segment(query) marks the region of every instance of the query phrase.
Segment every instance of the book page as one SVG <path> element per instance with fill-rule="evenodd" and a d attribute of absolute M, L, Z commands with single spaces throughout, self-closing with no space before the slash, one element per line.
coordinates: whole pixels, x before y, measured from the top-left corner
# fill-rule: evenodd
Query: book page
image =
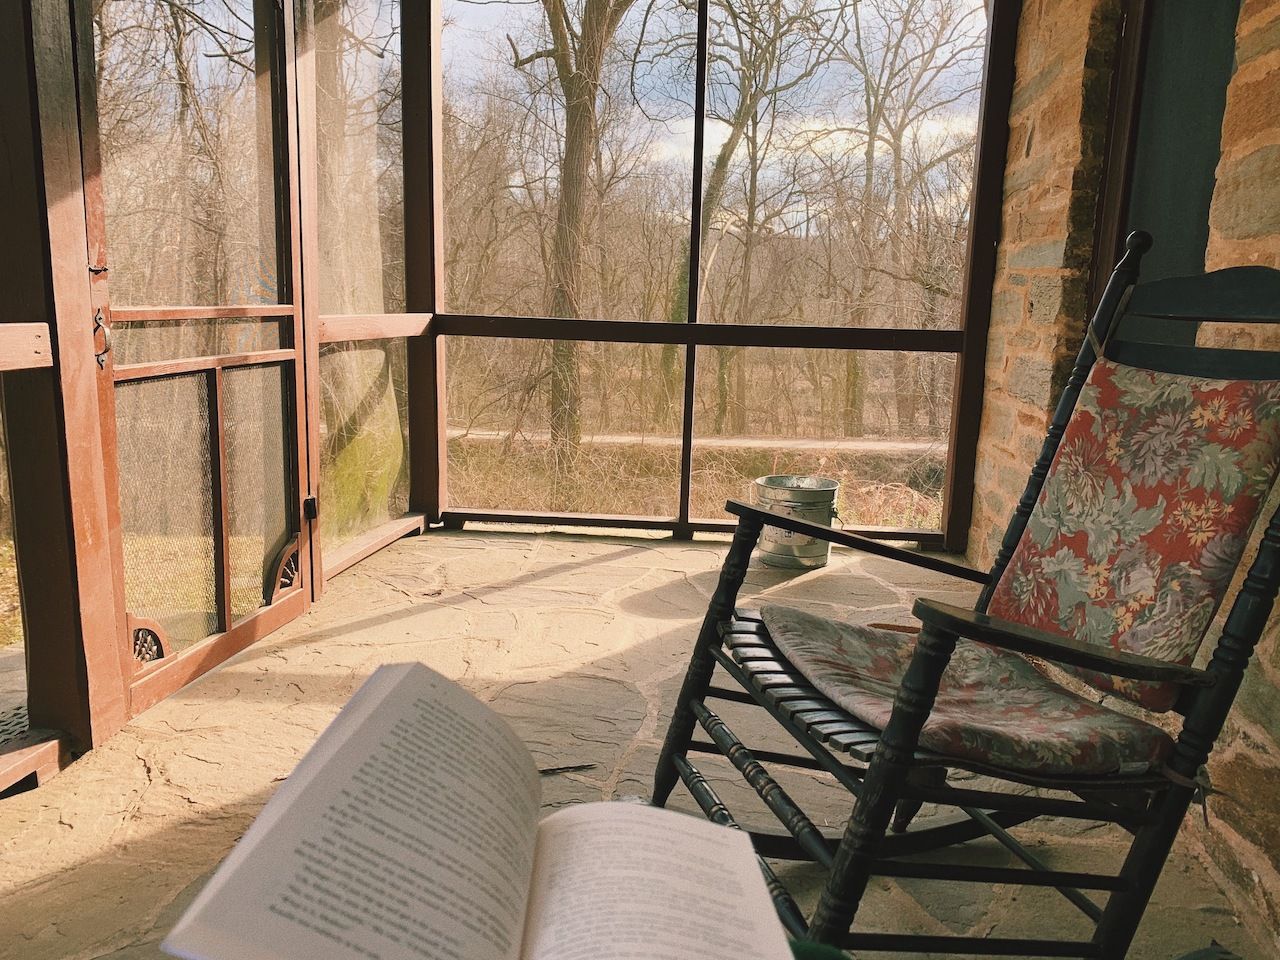
<path fill-rule="evenodd" d="M 382 666 L 337 717 L 270 802 L 163 944 L 165 951 L 190 960 L 456 960 L 500 960 L 518 957 L 535 843 L 540 791 L 538 772 L 528 751 L 500 717 L 457 685 L 419 664 Z"/>
<path fill-rule="evenodd" d="M 550 816 L 540 824 L 522 960 L 672 960 L 685 957 L 700 960 L 788 960 L 790 952 L 747 834 L 668 810 L 623 803 L 593 803 L 570 808 Z"/>

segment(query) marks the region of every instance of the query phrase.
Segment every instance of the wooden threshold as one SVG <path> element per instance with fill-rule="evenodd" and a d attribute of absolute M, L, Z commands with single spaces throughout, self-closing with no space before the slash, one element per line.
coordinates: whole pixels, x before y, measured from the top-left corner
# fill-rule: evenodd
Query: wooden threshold
<path fill-rule="evenodd" d="M 228 631 L 208 637 L 182 652 L 150 664 L 134 678 L 130 686 L 130 713 L 134 717 L 242 650 L 288 623 L 305 611 L 307 599 L 305 592 L 298 586 L 274 604 L 261 610 L 251 618 L 235 625 Z"/>
<path fill-rule="evenodd" d="M 328 580 L 398 539 L 411 534 L 422 532 L 426 526 L 425 514 L 412 512 L 373 528 L 351 541 L 325 553 L 324 579 Z"/>
<path fill-rule="evenodd" d="M 0 745 L 0 794 L 29 777 L 34 777 L 36 785 L 41 785 L 70 763 L 70 755 L 63 737 L 58 731 L 31 729 L 27 733 Z"/>

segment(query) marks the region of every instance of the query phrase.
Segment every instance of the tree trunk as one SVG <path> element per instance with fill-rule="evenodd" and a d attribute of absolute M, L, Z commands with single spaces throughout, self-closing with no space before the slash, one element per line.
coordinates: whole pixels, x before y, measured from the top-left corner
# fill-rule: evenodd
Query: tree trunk
<path fill-rule="evenodd" d="M 586 248 L 587 198 L 591 160 L 595 150 L 595 83 L 578 72 L 574 74 L 565 90 L 566 129 L 551 264 L 550 316 L 569 319 L 580 319 Z M 581 442 L 581 378 L 576 341 L 558 340 L 553 343 L 550 403 L 550 428 L 556 474 L 571 469 Z"/>
<path fill-rule="evenodd" d="M 891 256 L 895 277 L 892 283 L 894 307 L 897 313 L 895 326 L 909 327 L 907 314 L 908 284 L 904 278 L 910 273 L 906 255 L 905 237 L 908 227 L 909 209 L 904 172 L 904 147 L 901 131 L 897 131 L 893 141 L 892 169 L 893 173 L 893 214 L 891 244 Z M 898 431 L 904 434 L 914 429 L 918 404 L 918 390 L 915 374 L 916 366 L 913 355 L 895 351 L 893 358 L 894 388 Z"/>
<path fill-rule="evenodd" d="M 745 133 L 746 117 L 744 111 L 740 110 L 731 126 L 730 135 L 722 145 L 705 180 L 699 229 L 699 248 L 705 249 L 712 220 L 723 197 L 732 158 Z M 658 399 L 657 423 L 669 429 L 675 429 L 675 398 L 682 395 L 682 385 L 678 382 L 676 361 L 678 346 L 669 344 L 663 346 L 661 362 L 663 386 Z M 674 323 L 687 322 L 690 285 L 698 275 L 702 265 L 690 262 L 691 249 L 689 240 L 685 239 L 681 246 L 683 268 L 677 268 L 676 282 L 669 302 L 667 320 Z"/>
<path fill-rule="evenodd" d="M 844 387 L 842 399 L 842 414 L 843 436 L 848 437 L 860 437 L 864 433 L 863 410 L 865 399 L 865 394 L 859 354 L 854 350 L 844 350 Z"/>
<path fill-rule="evenodd" d="M 727 423 L 728 409 L 728 401 L 730 386 L 730 376 L 731 348 L 723 346 L 714 347 L 716 358 L 716 401 L 713 431 L 715 435 L 724 435 Z"/>

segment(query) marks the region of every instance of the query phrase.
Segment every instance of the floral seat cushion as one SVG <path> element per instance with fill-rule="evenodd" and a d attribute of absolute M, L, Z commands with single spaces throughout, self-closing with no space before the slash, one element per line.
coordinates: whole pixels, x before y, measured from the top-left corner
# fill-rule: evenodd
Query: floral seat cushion
<path fill-rule="evenodd" d="M 1095 364 L 1079 398 L 1026 529 L 987 609 L 992 616 L 1114 649 L 1183 664 L 1191 663 L 1232 578 L 1280 460 L 1280 384 L 1274 381 L 1214 380 L 1128 367 L 1103 358 Z M 1114 692 L 1156 711 L 1170 709 L 1178 691 L 1173 685 L 1127 680 L 1076 670 L 1081 677 L 1099 689 Z"/>
<path fill-rule="evenodd" d="M 921 733 L 920 747 L 956 758 L 1039 775 L 1073 775 L 1140 774 L 1158 766 L 1173 745 L 1165 731 L 1136 718 L 1124 716 L 1085 699 L 1053 682 L 1020 656 L 961 639 L 945 673 L 935 706 Z M 831 620 L 783 606 L 764 606 L 760 614 L 777 648 L 819 691 L 858 719 L 882 729 L 889 719 L 897 689 L 915 648 L 914 635 Z"/>

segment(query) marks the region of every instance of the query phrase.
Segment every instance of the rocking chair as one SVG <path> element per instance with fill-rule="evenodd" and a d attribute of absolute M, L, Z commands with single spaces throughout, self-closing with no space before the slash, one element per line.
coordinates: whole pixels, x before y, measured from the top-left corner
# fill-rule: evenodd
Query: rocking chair
<path fill-rule="evenodd" d="M 1135 232 L 1105 289 L 1033 470 L 989 574 L 733 501 L 726 508 L 740 519 L 693 652 L 657 767 L 652 801 L 661 806 L 681 780 L 709 819 L 738 825 L 689 756 L 692 751 L 723 755 L 740 772 L 788 832 L 751 832 L 779 915 L 793 936 L 846 949 L 1120 960 L 1127 952 L 1189 805 L 1203 788 L 1202 768 L 1223 726 L 1280 584 L 1280 510 L 1271 520 L 1207 666 L 1191 665 L 1238 566 L 1280 461 L 1280 353 L 1129 343 L 1111 335 L 1122 316 L 1251 323 L 1280 321 L 1280 272 L 1252 266 L 1134 286 L 1151 237 Z M 834 621 L 776 605 L 753 613 L 734 609 L 752 551 L 765 524 L 983 584 L 975 610 L 917 599 L 918 634 Z M 1088 939 L 1019 939 L 851 931 L 855 913 L 871 876 L 1054 887 L 1094 923 Z M 1053 870 L 1012 836 L 1009 829 L 1041 815 L 1119 824 L 1134 837 L 1116 875 Z M 825 836 L 771 776 L 764 763 L 827 772 L 855 796 L 853 810 L 840 838 Z M 749 749 L 710 708 L 715 699 L 763 707 L 803 752 Z M 813 859 L 828 871 L 825 890 L 807 922 L 764 858 Z M 925 862 L 901 857 L 990 835 L 1030 869 Z M 1097 691 L 1183 716 L 1176 738 L 1132 711 L 1118 712 L 1056 680 L 1024 657 L 1049 661 Z M 909 829 L 923 802 L 959 810 L 953 821 Z M 984 775 L 995 788 L 953 787 L 946 779 L 953 769 Z M 1081 890 L 1106 895 L 1104 906 Z"/>

